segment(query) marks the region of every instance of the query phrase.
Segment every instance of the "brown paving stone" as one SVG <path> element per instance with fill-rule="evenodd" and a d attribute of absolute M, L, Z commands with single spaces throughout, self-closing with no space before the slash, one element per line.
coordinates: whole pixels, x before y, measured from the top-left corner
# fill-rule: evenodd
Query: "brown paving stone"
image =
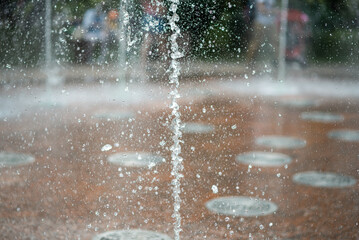
<path fill-rule="evenodd" d="M 327 132 L 334 129 L 348 128 L 359 129 L 359 102 L 328 99 L 322 99 L 322 105 L 310 108 L 297 108 L 279 107 L 274 104 L 275 98 L 261 98 L 218 96 L 212 96 L 196 100 L 182 99 L 182 121 L 209 123 L 216 126 L 215 132 L 206 134 L 187 134 L 183 136 L 182 152 L 184 168 L 182 183 L 182 200 L 181 213 L 183 217 L 183 239 L 248 239 L 250 235 L 254 239 L 359 239 L 359 187 L 358 182 L 352 187 L 337 189 L 314 188 L 293 183 L 291 177 L 297 172 L 313 170 L 335 172 L 349 175 L 358 180 L 359 158 L 359 143 L 342 142 L 327 138 Z M 134 109 L 136 113 L 140 109 L 142 114 L 136 114 L 135 121 L 112 121 L 91 118 L 99 109 L 122 110 L 114 105 L 82 108 L 68 107 L 39 112 L 36 116 L 30 112 L 15 121 L 0 122 L 0 150 L 28 153 L 36 156 L 36 162 L 30 165 L 0 168 L 0 239 L 89 239 L 97 233 L 116 229 L 139 228 L 161 232 L 173 237 L 172 214 L 170 147 L 171 133 L 165 125 L 169 110 L 162 107 L 149 108 L 150 102 Z M 292 156 L 293 160 L 287 167 L 249 167 L 235 161 L 235 155 L 249 151 L 270 151 L 270 148 L 255 145 L 255 138 L 264 135 L 284 135 L 306 139 L 306 148 L 273 150 Z M 221 196 L 248 196 L 266 199 L 278 204 L 278 209 L 275 214 L 257 217 L 234 217 L 215 214 L 206 209 L 205 204 L 208 200 Z M 147 151 L 160 154 L 168 161 L 151 169 L 126 168 L 108 163 L 106 159 L 110 154 L 122 151 Z M 343 113 L 345 120 L 339 123 L 320 123 L 305 121 L 299 118 L 301 112 L 310 110 Z M 120 145 L 106 152 L 101 151 L 102 145 L 116 143 Z M 212 184 L 218 186 L 219 193 L 214 194 L 211 188 Z M 159 143 L 163 140 L 167 141 L 163 147 Z"/>

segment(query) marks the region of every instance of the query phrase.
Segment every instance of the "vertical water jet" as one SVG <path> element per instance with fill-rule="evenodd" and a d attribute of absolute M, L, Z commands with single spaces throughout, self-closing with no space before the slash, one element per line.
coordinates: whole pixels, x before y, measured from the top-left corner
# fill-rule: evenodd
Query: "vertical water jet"
<path fill-rule="evenodd" d="M 172 185 L 174 204 L 174 211 L 172 216 L 174 219 L 174 226 L 175 240 L 180 240 L 181 224 L 181 217 L 180 213 L 181 201 L 180 195 L 181 191 L 181 186 L 180 179 L 184 176 L 180 173 L 183 169 L 182 163 L 183 159 L 180 155 L 181 151 L 181 140 L 182 134 L 181 129 L 182 125 L 180 117 L 179 106 L 177 100 L 180 96 L 178 89 L 179 87 L 180 63 L 176 60 L 182 56 L 179 50 L 177 39 L 180 33 L 180 30 L 177 24 L 179 20 L 179 16 L 176 12 L 179 4 L 179 0 L 170 0 L 171 4 L 169 14 L 171 15 L 169 18 L 169 23 L 172 33 L 170 37 L 170 54 L 171 62 L 170 67 L 171 73 L 169 79 L 171 89 L 170 93 L 171 103 L 170 108 L 172 109 L 171 118 L 172 122 L 171 123 L 173 134 L 172 138 L 173 142 L 171 149 L 172 153 L 171 156 L 172 168 L 171 175 L 173 176 Z"/>

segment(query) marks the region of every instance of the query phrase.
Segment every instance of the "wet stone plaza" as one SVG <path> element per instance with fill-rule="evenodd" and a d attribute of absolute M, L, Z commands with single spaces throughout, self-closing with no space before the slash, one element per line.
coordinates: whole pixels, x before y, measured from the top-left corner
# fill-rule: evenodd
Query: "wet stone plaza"
<path fill-rule="evenodd" d="M 276 239 L 280 240 L 333 239 L 359 239 L 359 96 L 349 91 L 354 87 L 349 85 L 347 97 L 328 93 L 323 95 L 308 91 L 283 92 L 283 86 L 277 88 L 278 83 L 254 78 L 248 87 L 242 78 L 207 80 L 204 85 L 196 79 L 184 79 L 181 84 L 179 104 L 183 124 L 181 150 L 184 167 L 181 180 L 181 239 Z M 94 240 L 167 240 L 174 239 L 171 158 L 172 135 L 169 114 L 168 84 L 164 83 L 134 83 L 125 87 L 116 83 L 79 85 L 65 85 L 60 89 L 53 90 L 51 99 L 46 87 L 1 88 L 1 101 L 0 144 L 0 239 L 71 239 Z M 289 90 L 301 85 L 313 90 L 304 79 L 295 79 L 284 84 Z M 188 89 L 196 89 L 195 94 L 190 95 Z M 344 87 L 333 80 L 330 84 Z"/>

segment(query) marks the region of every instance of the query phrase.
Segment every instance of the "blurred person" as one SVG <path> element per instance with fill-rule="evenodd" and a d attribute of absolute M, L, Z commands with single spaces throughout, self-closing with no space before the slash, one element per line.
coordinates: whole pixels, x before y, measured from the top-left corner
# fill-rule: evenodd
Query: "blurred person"
<path fill-rule="evenodd" d="M 67 31 L 69 36 L 69 40 L 68 40 L 73 46 L 74 61 L 77 63 L 84 63 L 86 60 L 84 54 L 86 46 L 85 42 L 83 38 L 84 34 L 84 32 L 82 28 L 82 19 L 80 18 L 76 18 L 69 21 L 69 26 L 67 27 Z"/>
<path fill-rule="evenodd" d="M 108 12 L 106 21 L 107 33 L 106 56 L 108 53 L 112 48 L 112 46 L 118 46 L 119 42 L 119 13 L 117 10 L 113 10 L 113 9 Z M 112 52 L 110 55 L 110 58 L 114 57 L 113 56 Z"/>
<path fill-rule="evenodd" d="M 249 46 L 247 56 L 247 64 L 249 69 L 253 69 L 255 66 L 256 58 L 260 49 L 266 45 L 269 45 L 272 50 L 271 55 L 272 63 L 276 68 L 278 63 L 277 57 L 278 47 L 278 41 L 276 20 L 277 18 L 278 9 L 274 7 L 275 0 L 255 0 L 255 4 L 254 9 L 255 9 L 253 25 L 253 30 L 252 35 Z"/>
<path fill-rule="evenodd" d="M 84 31 L 84 35 L 83 37 L 85 41 L 87 46 L 87 50 L 86 55 L 87 62 L 93 63 L 95 62 L 94 51 L 95 48 L 98 44 L 100 47 L 100 55 L 98 58 L 97 63 L 101 64 L 105 61 L 107 30 L 106 21 L 105 22 L 106 16 L 102 9 L 102 3 L 98 3 L 95 8 L 88 9 L 85 13 L 83 18 L 82 27 Z"/>
<path fill-rule="evenodd" d="M 144 74 L 147 64 L 147 59 L 149 55 L 153 55 L 155 54 L 164 57 L 166 60 L 165 51 L 165 42 L 167 10 L 162 0 L 142 0 L 143 16 L 143 25 L 144 33 L 141 52 L 141 63 L 143 68 Z M 155 52 L 152 52 L 152 49 L 155 49 Z"/>
<path fill-rule="evenodd" d="M 108 36 L 108 40 L 113 42 L 117 40 L 118 40 L 119 26 L 119 14 L 117 10 L 110 10 L 107 15 L 107 26 Z"/>
<path fill-rule="evenodd" d="M 286 61 L 293 63 L 298 63 L 300 67 L 305 67 L 307 63 L 306 56 L 306 50 L 307 40 L 310 35 L 310 31 L 308 23 L 309 21 L 309 16 L 303 12 L 295 9 L 288 9 L 288 15 L 287 19 L 288 23 L 287 29 L 286 54 Z"/>

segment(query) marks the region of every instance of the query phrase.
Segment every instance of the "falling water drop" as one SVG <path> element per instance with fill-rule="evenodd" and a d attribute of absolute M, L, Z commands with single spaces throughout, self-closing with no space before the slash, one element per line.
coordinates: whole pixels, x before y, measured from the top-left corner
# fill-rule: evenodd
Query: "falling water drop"
<path fill-rule="evenodd" d="M 212 185 L 212 192 L 215 194 L 219 193 L 218 192 L 218 187 L 216 185 Z"/>
<path fill-rule="evenodd" d="M 112 149 L 112 145 L 108 144 L 104 145 L 101 149 L 101 151 L 105 152 L 103 151 L 108 151 Z"/>

